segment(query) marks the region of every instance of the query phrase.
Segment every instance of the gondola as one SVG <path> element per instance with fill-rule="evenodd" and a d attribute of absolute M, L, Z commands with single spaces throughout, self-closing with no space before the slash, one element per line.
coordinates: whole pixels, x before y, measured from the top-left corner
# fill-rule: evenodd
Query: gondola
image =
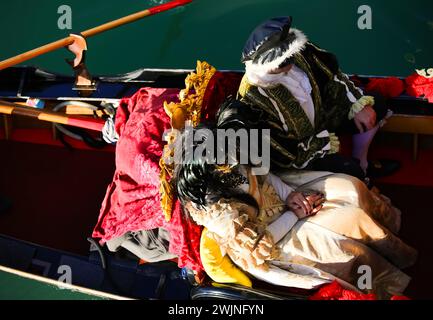
<path fill-rule="evenodd" d="M 115 171 L 116 143 L 115 119 L 117 106 L 143 90 L 151 91 L 161 89 L 179 93 L 180 101 L 190 94 L 199 100 L 201 116 L 211 119 L 220 103 L 230 95 L 236 94 L 243 71 L 216 71 L 207 79 L 204 88 L 192 87 L 191 82 L 207 64 L 198 63 L 196 75 L 193 70 L 144 69 L 116 76 L 92 76 L 85 64 L 86 39 L 98 34 L 158 13 L 189 4 L 191 0 L 174 0 L 59 40 L 0 62 L 0 168 L 0 286 L 0 298 L 37 299 L 110 299 L 185 300 L 229 299 L 242 300 L 273 299 L 305 300 L 311 298 L 314 292 L 273 286 L 254 280 L 252 288 L 239 285 L 213 282 L 209 277 L 200 278 L 190 269 L 171 259 L 150 263 L 139 259 L 128 250 L 110 251 L 93 237 L 102 201 Z M 433 193 L 431 138 L 433 131 L 433 109 L 427 98 L 416 98 L 403 93 L 388 100 L 388 106 L 394 113 L 382 130 L 380 136 L 372 151 L 372 156 L 392 158 L 401 161 L 402 169 L 394 175 L 376 180 L 374 184 L 392 199 L 405 212 L 403 238 L 420 251 L 420 260 L 408 272 L 414 279 L 407 293 L 409 297 L 420 298 L 431 296 L 428 280 L 432 246 L 422 236 L 430 232 L 429 227 L 432 218 L 425 214 L 431 211 L 428 201 L 413 203 L 414 199 L 429 199 Z M 35 57 L 65 47 L 75 55 L 75 60 L 68 63 L 73 67 L 74 76 L 57 74 L 34 67 L 16 66 Z M 363 88 L 373 79 L 389 78 L 385 76 L 353 76 L 352 80 Z M 161 117 L 167 111 L 166 106 L 161 100 L 154 110 Z M 162 134 L 159 130 L 154 138 L 161 142 Z"/>
<path fill-rule="evenodd" d="M 257 282 L 252 289 L 236 285 L 214 283 L 209 278 L 198 285 L 191 270 L 180 268 L 172 261 L 140 264 L 138 259 L 127 252 L 112 253 L 90 238 L 92 228 L 97 219 L 99 207 L 114 170 L 115 145 L 104 142 L 98 130 L 79 129 L 52 123 L 52 119 L 40 119 L 18 112 L 3 116 L 0 137 L 2 177 L 0 188 L 2 203 L 0 218 L 0 274 L 4 281 L 22 281 L 28 290 L 20 294 L 8 291 L 2 295 L 10 296 L 43 298 L 41 291 L 51 298 L 70 298 L 76 294 L 78 299 L 243 299 L 308 299 L 311 292 L 273 287 Z M 76 77 L 56 74 L 33 67 L 14 67 L 0 71 L 0 99 L 15 106 L 36 101 L 43 102 L 45 112 L 65 116 L 65 110 L 55 109 L 60 104 L 76 105 L 81 118 L 103 121 L 108 117 L 105 105 L 118 103 L 120 99 L 131 96 L 141 88 L 184 88 L 185 79 L 193 70 L 142 69 L 123 75 L 94 77 L 95 88 L 90 94 L 75 88 Z M 418 136 L 433 134 L 433 110 L 427 100 L 403 95 L 390 100 L 389 105 L 395 114 L 382 129 L 382 141 L 375 145 L 373 153 L 397 156 L 403 164 L 403 174 L 378 180 L 378 186 L 398 197 L 403 191 L 417 192 L 416 188 L 431 196 L 428 162 L 432 154 L 418 145 Z M 409 293 L 416 297 L 422 297 L 429 289 L 416 279 L 426 272 L 419 263 L 410 273 L 416 281 Z M 419 220 L 416 226 L 408 227 L 404 235 L 416 247 L 425 252 L 430 248 L 412 231 L 421 227 Z M 63 265 L 73 266 L 72 283 L 61 290 L 57 290 L 58 281 L 64 274 Z M 222 71 L 222 77 L 242 77 L 242 71 Z M 417 180 L 421 181 L 413 191 L 405 187 Z M 358 76 L 359 83 L 366 83 L 370 77 Z M 94 106 L 90 111 L 80 107 L 81 103 Z M 422 256 L 422 264 L 431 262 L 430 257 Z M 411 208 L 407 201 L 399 201 L 406 209 Z M 391 150 L 388 141 L 398 142 Z M 430 139 L 427 135 L 422 142 L 428 145 Z M 412 223 L 417 219 L 407 217 Z"/>

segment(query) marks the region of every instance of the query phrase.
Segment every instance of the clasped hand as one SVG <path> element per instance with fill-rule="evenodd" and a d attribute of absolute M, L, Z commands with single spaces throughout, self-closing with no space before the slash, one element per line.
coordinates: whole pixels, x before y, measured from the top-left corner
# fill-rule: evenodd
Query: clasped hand
<path fill-rule="evenodd" d="M 323 194 L 319 193 L 310 194 L 308 195 L 301 192 L 293 192 L 289 194 L 289 195 L 286 201 L 288 208 L 300 219 L 315 215 L 323 208 L 323 204 L 325 201 L 325 197 Z"/>

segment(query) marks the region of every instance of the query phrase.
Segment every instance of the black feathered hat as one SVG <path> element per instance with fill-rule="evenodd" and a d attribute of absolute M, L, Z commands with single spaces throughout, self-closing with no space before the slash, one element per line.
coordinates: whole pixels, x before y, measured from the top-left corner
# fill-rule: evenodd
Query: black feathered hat
<path fill-rule="evenodd" d="M 291 27 L 292 21 L 292 17 L 278 17 L 269 20 L 258 26 L 251 34 L 244 47 L 242 55 L 242 62 L 246 64 L 249 69 L 258 72 L 268 72 L 279 68 L 286 64 L 290 63 L 290 59 L 297 53 L 301 52 L 304 48 L 308 40 L 304 34 L 299 30 Z"/>

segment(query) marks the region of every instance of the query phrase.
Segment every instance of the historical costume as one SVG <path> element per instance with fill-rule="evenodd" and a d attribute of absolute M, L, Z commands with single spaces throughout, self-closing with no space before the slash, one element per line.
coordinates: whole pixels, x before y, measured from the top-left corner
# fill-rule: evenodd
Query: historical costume
<path fill-rule="evenodd" d="M 242 59 L 247 69 L 239 89 L 239 97 L 245 104 L 240 113 L 250 113 L 256 115 L 251 121 L 252 125 L 259 123 L 272 129 L 273 168 L 284 169 L 291 168 L 306 169 L 324 169 L 314 165 L 317 160 L 337 152 L 339 148 L 339 141 L 336 136 L 342 133 L 358 134 L 359 131 L 353 120 L 357 114 L 367 106 L 374 106 L 378 124 L 386 115 L 388 110 L 372 96 L 366 96 L 360 88 L 356 87 L 340 69 L 335 56 L 311 43 L 301 31 L 291 27 L 292 17 L 282 17 L 269 20 L 255 29 L 248 40 L 243 51 Z M 354 156 L 365 171 L 367 164 L 366 159 L 369 145 L 378 127 L 375 123 L 374 128 L 361 135 L 357 135 L 354 141 Z M 338 166 L 353 160 L 341 159 L 337 165 L 324 167 L 335 172 L 351 173 L 361 179 L 364 172 L 353 172 L 353 168 L 338 170 Z M 340 159 L 334 156 L 335 162 Z"/>
<path fill-rule="evenodd" d="M 416 256 L 416 251 L 404 243 L 395 235 L 400 227 L 400 212 L 383 197 L 368 190 L 360 180 L 348 175 L 304 171 L 285 174 L 280 178 L 272 174 L 265 176 L 255 176 L 249 166 L 217 166 L 199 158 L 177 165 L 176 174 L 177 191 L 185 210 L 196 223 L 205 227 L 209 235 L 218 242 L 223 253 L 228 255 L 234 263 L 254 277 L 272 284 L 289 287 L 311 289 L 336 280 L 348 289 L 375 293 L 381 298 L 402 294 L 411 279 L 400 270 L 414 263 Z M 286 200 L 293 191 L 306 193 L 315 191 L 322 192 L 326 199 L 321 210 L 315 215 L 301 220 L 286 206 Z M 359 281 L 365 267 L 371 270 L 371 287 L 360 287 Z"/>

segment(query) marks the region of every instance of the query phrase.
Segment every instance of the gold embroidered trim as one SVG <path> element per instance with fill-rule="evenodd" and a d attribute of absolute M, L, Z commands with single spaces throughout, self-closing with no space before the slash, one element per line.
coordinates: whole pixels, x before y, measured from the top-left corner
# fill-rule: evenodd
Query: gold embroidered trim
<path fill-rule="evenodd" d="M 170 164 L 166 163 L 165 159 L 174 157 L 174 150 L 173 146 L 176 139 L 176 130 L 183 130 L 186 121 L 191 121 L 194 127 L 200 123 L 202 107 L 205 93 L 210 80 L 216 72 L 215 68 L 206 62 L 197 61 L 197 66 L 196 71 L 189 74 L 185 80 L 185 89 L 181 90 L 179 94 L 180 103 L 170 103 L 164 102 L 164 108 L 167 114 L 171 119 L 172 129 L 177 129 L 172 131 L 168 138 L 168 143 L 164 146 L 163 155 L 160 160 L 159 164 L 161 169 L 160 176 L 160 187 L 161 205 L 166 221 L 170 221 L 174 203 L 174 187 L 171 180 L 173 176 L 174 164 Z"/>
<path fill-rule="evenodd" d="M 172 120 L 173 125 L 173 116 L 176 115 L 176 110 L 180 115 L 180 111 L 184 111 L 182 115 L 185 120 L 191 120 L 194 127 L 200 123 L 201 112 L 205 91 L 210 80 L 217 70 L 206 62 L 198 61 L 196 71 L 189 74 L 185 80 L 185 89 L 181 90 L 179 94 L 180 103 L 164 103 L 164 108 L 166 112 Z M 183 129 L 184 122 L 180 127 L 172 127 L 175 129 Z"/>

